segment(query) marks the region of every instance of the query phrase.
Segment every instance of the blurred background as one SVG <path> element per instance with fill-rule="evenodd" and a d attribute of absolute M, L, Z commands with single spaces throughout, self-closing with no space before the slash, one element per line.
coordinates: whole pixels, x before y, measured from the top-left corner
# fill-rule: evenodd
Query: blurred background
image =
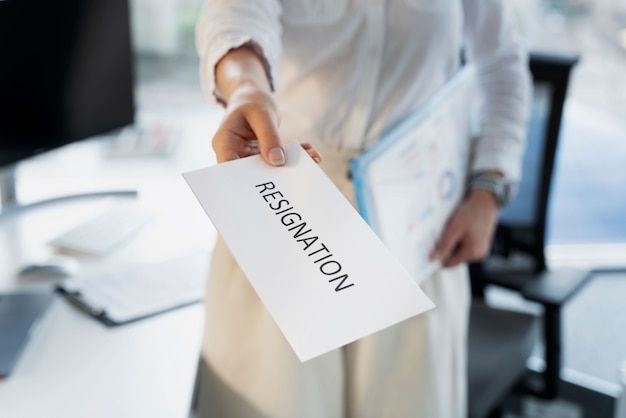
<path fill-rule="evenodd" d="M 564 366 L 587 384 L 599 389 L 621 387 L 619 369 L 626 356 L 626 305 L 623 301 L 626 290 L 626 0 L 504 0 L 509 2 L 524 43 L 533 52 L 558 52 L 578 55 L 580 60 L 574 69 L 564 110 L 548 219 L 547 248 L 548 264 L 555 266 L 585 267 L 594 270 L 594 278 L 563 310 Z M 182 206 L 181 202 L 189 204 L 195 221 L 209 224 L 182 183 L 180 173 L 212 164 L 215 160 L 209 143 L 222 115 L 222 110 L 204 96 L 200 88 L 198 59 L 195 49 L 194 30 L 204 0 L 131 0 L 131 32 L 134 46 L 136 121 L 134 126 L 25 161 L 18 167 L 19 197 L 25 203 L 64 193 L 133 186 L 153 194 L 161 206 L 165 187 L 174 191 L 168 204 Z M 210 250 L 215 235 L 195 237 L 194 249 Z M 159 252 L 145 250 L 140 253 L 143 261 L 159 258 Z M 583 414 L 574 406 L 560 417 L 579 417 Z M 174 225 L 170 238 L 185 241 Z M 505 303 L 520 303 L 503 294 L 496 297 Z M 0 254 L 0 264 L 10 261 L 10 255 Z M 524 416 L 558 416 L 536 413 L 528 412 Z"/>
<path fill-rule="evenodd" d="M 573 258 L 599 257 L 616 259 L 604 262 L 622 264 L 626 262 L 626 250 L 618 244 L 626 243 L 626 173 L 623 162 L 626 150 L 624 137 L 626 118 L 626 2 L 615 0 L 531 0 L 525 1 L 515 0 L 514 4 L 519 25 L 525 40 L 531 50 L 568 52 L 578 54 L 581 60 L 574 70 L 566 106 L 550 216 L 548 244 L 555 259 L 569 256 Z M 614 250 L 607 254 L 606 247 L 597 247 L 600 252 L 586 246 L 591 244 L 615 244 Z M 584 251 L 576 251 L 576 245 Z M 570 245 L 567 250 L 562 245 Z"/>

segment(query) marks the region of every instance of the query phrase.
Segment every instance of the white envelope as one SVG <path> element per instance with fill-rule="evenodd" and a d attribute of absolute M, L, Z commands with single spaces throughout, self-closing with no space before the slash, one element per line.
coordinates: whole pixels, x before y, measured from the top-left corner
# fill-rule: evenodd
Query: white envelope
<path fill-rule="evenodd" d="M 433 304 L 347 200 L 297 142 L 287 145 L 287 165 L 280 167 L 270 167 L 258 156 L 223 163 L 183 174 L 186 181 L 229 248 L 253 287 L 301 361 L 313 358 L 433 308 Z"/>

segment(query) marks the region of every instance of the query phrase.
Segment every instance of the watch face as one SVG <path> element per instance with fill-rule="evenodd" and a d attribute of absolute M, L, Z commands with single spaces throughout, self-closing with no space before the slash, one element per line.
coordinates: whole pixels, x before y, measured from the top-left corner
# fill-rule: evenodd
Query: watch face
<path fill-rule="evenodd" d="M 510 185 L 506 179 L 501 176 L 492 174 L 481 173 L 473 176 L 470 181 L 470 188 L 473 189 L 478 188 L 491 191 L 494 195 L 500 206 L 505 205 L 508 201 L 510 193 Z"/>
<path fill-rule="evenodd" d="M 498 198 L 500 205 L 503 206 L 509 201 L 510 193 L 511 188 L 509 183 L 503 180 L 502 184 L 501 193 L 501 194 Z"/>
<path fill-rule="evenodd" d="M 510 190 L 511 190 L 509 182 L 504 179 L 505 178 L 499 177 L 497 183 L 497 191 L 496 195 L 500 206 L 504 206 L 508 202 L 510 194 Z"/>

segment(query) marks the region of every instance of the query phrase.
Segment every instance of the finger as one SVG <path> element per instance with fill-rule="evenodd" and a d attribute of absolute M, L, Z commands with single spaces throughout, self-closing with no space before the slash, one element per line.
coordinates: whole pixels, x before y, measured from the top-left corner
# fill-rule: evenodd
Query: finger
<path fill-rule="evenodd" d="M 450 258 L 462 237 L 462 229 L 454 227 L 454 223 L 449 223 L 446 227 L 443 232 L 441 237 L 435 248 L 434 253 L 432 256 L 433 260 L 438 260 L 442 262 Z"/>
<path fill-rule="evenodd" d="M 259 148 L 262 158 L 269 164 L 275 166 L 280 166 L 285 164 L 286 160 L 286 155 L 277 130 L 277 124 L 266 110 L 250 114 L 249 122 L 250 126 L 254 132 L 259 144 Z"/>
<path fill-rule="evenodd" d="M 234 135 L 226 135 L 220 134 L 215 137 L 212 145 L 218 162 L 222 162 L 229 161 L 257 154 L 259 154 L 258 147 L 251 146 L 248 142 Z"/>
<path fill-rule="evenodd" d="M 310 157 L 317 163 L 321 163 L 322 159 L 321 155 L 311 144 L 307 143 L 301 143 L 301 145 L 307 152 Z"/>
<path fill-rule="evenodd" d="M 461 242 L 454 250 L 447 259 L 444 259 L 443 262 L 444 267 L 453 267 L 461 263 L 465 262 L 470 261 L 472 254 L 471 248 L 464 242 Z"/>
<path fill-rule="evenodd" d="M 247 140 L 245 141 L 245 145 L 248 149 L 252 150 L 254 149 L 258 150 L 259 149 L 259 145 L 258 140 Z"/>
<path fill-rule="evenodd" d="M 465 237 L 460 244 L 451 255 L 449 259 L 445 261 L 444 265 L 447 267 L 453 266 L 462 262 L 475 262 L 483 259 L 489 254 L 489 245 L 483 241 L 477 240 L 470 235 Z"/>
<path fill-rule="evenodd" d="M 246 140 L 243 145 L 243 151 L 246 157 L 248 156 L 257 155 L 260 153 L 259 145 L 257 140 Z"/>
<path fill-rule="evenodd" d="M 229 135 L 219 132 L 213 137 L 212 146 L 216 156 L 217 162 L 219 163 L 227 161 L 235 160 L 245 155 L 242 150 L 238 150 L 236 145 L 238 141 L 234 140 L 229 140 Z"/>
<path fill-rule="evenodd" d="M 321 155 L 314 150 L 310 150 L 306 152 L 308 153 L 308 155 L 318 164 L 320 164 L 322 160 L 321 157 Z"/>

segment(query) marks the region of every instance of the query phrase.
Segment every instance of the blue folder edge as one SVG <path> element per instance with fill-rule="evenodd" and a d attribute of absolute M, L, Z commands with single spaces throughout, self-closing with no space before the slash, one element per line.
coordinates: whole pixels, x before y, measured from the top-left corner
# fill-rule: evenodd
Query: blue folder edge
<path fill-rule="evenodd" d="M 462 83 L 475 71 L 472 66 L 465 66 L 458 71 L 430 98 L 382 136 L 380 140 L 351 161 L 350 168 L 358 207 L 362 217 L 376 232 L 375 220 L 370 195 L 367 173 L 371 164 L 382 155 L 393 145 L 418 126 L 436 109 L 439 103 L 443 101 Z"/>

